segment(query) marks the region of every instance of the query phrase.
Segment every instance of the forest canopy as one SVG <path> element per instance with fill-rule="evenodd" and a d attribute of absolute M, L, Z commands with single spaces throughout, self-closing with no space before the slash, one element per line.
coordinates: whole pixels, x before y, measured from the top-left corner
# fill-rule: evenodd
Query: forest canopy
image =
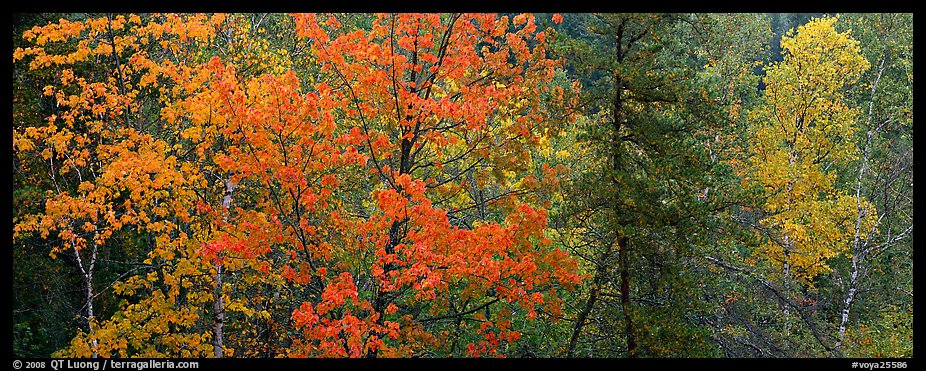
<path fill-rule="evenodd" d="M 23 357 L 912 357 L 913 341 L 913 67 L 912 14 L 588 14 L 273 14 L 41 14 L 13 15 L 13 354 Z"/>

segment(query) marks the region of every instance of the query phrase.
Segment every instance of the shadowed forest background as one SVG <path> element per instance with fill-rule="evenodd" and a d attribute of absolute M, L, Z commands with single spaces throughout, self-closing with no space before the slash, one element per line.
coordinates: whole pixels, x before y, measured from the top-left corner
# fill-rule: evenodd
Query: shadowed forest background
<path fill-rule="evenodd" d="M 13 354 L 25 357 L 912 357 L 913 321 L 913 16 L 904 14 L 43 14 L 13 16 Z"/>

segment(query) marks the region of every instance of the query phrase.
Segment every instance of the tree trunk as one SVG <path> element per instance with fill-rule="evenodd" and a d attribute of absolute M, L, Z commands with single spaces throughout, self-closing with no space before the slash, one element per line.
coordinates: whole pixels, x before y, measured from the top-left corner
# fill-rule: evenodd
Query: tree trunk
<path fill-rule="evenodd" d="M 217 253 L 216 270 L 214 277 L 215 286 L 213 292 L 214 302 L 213 347 L 215 358 L 221 358 L 224 356 L 223 343 L 223 328 L 225 320 L 223 290 L 223 263 L 221 260 L 221 252 Z M 237 184 L 233 182 L 230 179 L 226 181 L 226 192 L 223 198 L 222 205 L 225 210 L 223 221 L 227 223 L 232 196 Z"/>
<path fill-rule="evenodd" d="M 838 331 L 838 339 L 834 347 L 834 350 L 839 351 L 843 342 L 847 327 L 851 306 L 857 291 L 858 280 L 859 262 L 857 256 L 853 254 L 852 263 L 852 273 L 850 278 L 848 294 L 845 299 L 841 315 L 840 324 Z"/>
<path fill-rule="evenodd" d="M 618 228 L 617 232 L 618 256 L 620 267 L 620 283 L 621 287 L 620 298 L 620 303 L 624 318 L 625 336 L 629 358 L 636 358 L 636 339 L 633 331 L 632 316 L 630 312 L 629 267 L 627 239 Z M 624 82 L 620 75 L 614 72 L 613 79 L 614 98 L 612 102 L 612 125 L 611 142 L 612 186 L 616 190 L 619 186 L 616 175 L 621 168 L 621 147 L 623 140 L 621 133 L 623 122 L 623 99 L 622 92 Z M 615 38 L 615 58 L 619 63 L 624 59 L 624 52 L 622 42 L 626 20 L 617 27 Z M 618 193 L 612 191 L 614 195 L 612 205 L 616 224 L 618 218 L 621 202 Z"/>
<path fill-rule="evenodd" d="M 855 196 L 857 204 L 857 217 L 854 234 L 852 261 L 852 270 L 848 290 L 841 313 L 840 324 L 838 331 L 837 341 L 834 347 L 835 351 L 839 352 L 846 333 L 851 307 L 858 289 L 859 272 L 868 247 L 867 241 L 862 241 L 860 232 L 863 218 L 865 217 L 862 205 L 862 182 L 867 166 L 869 148 L 874 131 L 873 124 L 873 111 L 876 91 L 884 69 L 885 58 L 881 58 L 876 77 L 871 87 L 871 97 L 869 104 L 867 118 L 868 127 L 865 145 L 862 150 L 861 162 L 857 179 Z"/>
<path fill-rule="evenodd" d="M 91 256 L 88 267 L 85 268 L 79 251 L 76 245 L 72 245 L 74 249 L 74 253 L 79 267 L 84 277 L 85 283 L 87 312 L 88 334 L 90 334 L 92 347 L 92 358 L 98 358 L 97 349 L 98 343 L 93 333 L 94 329 L 93 324 L 95 320 L 94 307 L 93 302 L 95 294 L 93 283 L 93 272 L 95 268 L 95 263 L 97 256 L 98 247 L 94 241 L 91 252 Z M 96 237 L 96 232 L 94 232 L 94 240 Z"/>
<path fill-rule="evenodd" d="M 595 275 L 593 279 L 593 284 L 590 290 L 588 298 L 582 311 L 577 318 L 574 326 L 573 333 L 570 339 L 567 349 L 567 358 L 573 358 L 578 338 L 585 324 L 586 320 L 592 310 L 597 299 L 606 274 L 607 274 L 608 258 L 611 253 L 611 248 L 609 245 L 607 250 L 603 253 L 598 262 Z"/>
<path fill-rule="evenodd" d="M 618 239 L 619 251 L 621 290 L 620 301 L 624 319 L 625 334 L 627 346 L 627 354 L 629 358 L 637 358 L 637 344 L 634 332 L 631 310 L 629 282 L 629 251 L 626 237 L 621 235 Z"/>
<path fill-rule="evenodd" d="M 415 135 L 412 139 L 404 138 L 404 133 L 400 144 L 399 167 L 398 175 L 411 174 L 411 168 L 414 161 L 412 150 L 414 143 L 417 138 L 417 124 L 416 126 Z M 405 218 L 400 220 L 396 220 L 391 224 L 389 232 L 389 240 L 384 248 L 386 254 L 395 254 L 395 248 L 405 236 L 404 228 L 409 219 Z M 373 311 L 380 314 L 375 323 L 382 325 L 384 321 L 385 310 L 391 300 L 388 293 L 382 290 L 382 287 L 378 287 L 374 296 Z M 384 276 L 387 277 L 390 272 L 396 268 L 391 262 L 383 267 Z M 378 350 L 371 350 L 364 355 L 365 358 L 377 358 L 378 354 Z M 403 190 L 400 186 L 396 191 L 401 193 Z"/>
<path fill-rule="evenodd" d="M 214 298 L 214 314 L 213 337 L 214 356 L 217 358 L 223 358 L 223 329 L 225 317 L 224 314 L 224 304 L 222 291 L 223 281 L 222 279 L 223 267 L 222 263 L 217 263 L 216 269 L 216 273 L 214 277 L 215 283 L 215 287 L 213 292 Z"/>

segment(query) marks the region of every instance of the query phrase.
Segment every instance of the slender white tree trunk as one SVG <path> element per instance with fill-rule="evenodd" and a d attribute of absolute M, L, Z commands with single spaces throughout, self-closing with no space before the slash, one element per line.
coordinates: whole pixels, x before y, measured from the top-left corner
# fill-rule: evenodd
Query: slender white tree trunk
<path fill-rule="evenodd" d="M 79 267 L 84 277 L 86 293 L 87 321 L 88 323 L 88 334 L 90 334 L 93 351 L 92 354 L 93 359 L 98 357 L 97 349 L 98 343 L 93 333 L 94 331 L 93 324 L 95 320 L 93 299 L 94 301 L 95 293 L 93 282 L 93 274 L 97 257 L 98 245 L 94 242 L 92 245 L 91 255 L 88 266 L 86 268 L 76 244 L 72 243 L 73 250 Z"/>
<path fill-rule="evenodd" d="M 215 282 L 214 295 L 214 314 L 215 312 L 213 331 L 213 340 L 214 354 L 216 358 L 223 358 L 223 329 L 225 317 L 224 314 L 224 304 L 222 294 L 222 289 L 223 283 L 222 278 L 223 268 L 221 263 L 218 263 L 216 269 L 216 273 L 214 277 Z"/>
<path fill-rule="evenodd" d="M 219 258 L 216 265 L 216 273 L 214 277 L 215 284 L 214 293 L 214 311 L 213 340 L 214 356 L 217 358 L 222 358 L 224 354 L 223 347 L 223 329 L 225 318 L 224 310 L 223 287 L 223 264 Z M 222 202 L 225 213 L 223 219 L 226 222 L 231 203 L 232 195 L 237 185 L 229 179 L 225 181 L 226 188 L 226 192 Z"/>
<path fill-rule="evenodd" d="M 862 182 L 864 173 L 867 169 L 867 162 L 869 154 L 869 148 L 874 131 L 873 122 L 873 107 L 878 84 L 884 70 L 885 58 L 882 58 L 879 64 L 877 75 L 871 87 L 871 98 L 869 102 L 867 122 L 868 126 L 866 142 L 862 150 L 861 162 L 857 179 L 855 196 L 857 204 L 857 218 L 854 231 L 852 258 L 852 270 L 850 275 L 849 286 L 844 300 L 836 342 L 834 349 L 839 351 L 844 340 L 852 304 L 858 289 L 858 280 L 860 271 L 869 248 L 868 239 L 863 240 L 861 234 L 862 222 L 866 216 L 862 203 Z"/>

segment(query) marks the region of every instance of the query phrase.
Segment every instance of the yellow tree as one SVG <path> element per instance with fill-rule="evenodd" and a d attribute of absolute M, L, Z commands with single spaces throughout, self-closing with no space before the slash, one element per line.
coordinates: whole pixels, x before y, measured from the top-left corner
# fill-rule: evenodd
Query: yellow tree
<path fill-rule="evenodd" d="M 748 177 L 762 186 L 765 192 L 764 208 L 758 228 L 768 239 L 759 252 L 762 258 L 785 283 L 796 282 L 812 287 L 814 277 L 830 271 L 827 261 L 850 248 L 857 219 L 866 225 L 874 223 L 873 218 L 858 219 L 860 215 L 875 215 L 869 202 L 860 202 L 837 185 L 837 169 L 855 158 L 858 149 L 852 140 L 860 111 L 846 103 L 843 90 L 855 82 L 870 65 L 860 53 L 859 43 L 851 38 L 848 32 L 839 33 L 833 28 L 838 19 L 829 17 L 813 20 L 784 36 L 781 43 L 784 60 L 766 69 L 764 101 L 751 111 L 749 119 L 753 134 Z"/>
<path fill-rule="evenodd" d="M 119 290 L 115 285 L 101 286 L 94 274 L 105 262 L 102 258 L 122 233 L 132 229 L 148 237 L 147 244 L 152 256 L 176 249 L 186 236 L 177 226 L 189 221 L 193 197 L 191 169 L 168 151 L 170 144 L 145 130 L 155 125 L 142 114 L 150 97 L 157 89 L 149 75 L 145 54 L 136 54 L 136 58 L 126 58 L 126 54 L 140 49 L 152 39 L 168 39 L 163 30 L 144 26 L 139 16 L 108 16 L 78 21 L 63 20 L 27 31 L 23 36 L 32 46 L 14 50 L 13 61 L 28 58 L 30 71 L 53 73 L 58 78 L 42 91 L 55 102 L 54 112 L 45 123 L 18 123 L 14 130 L 14 149 L 20 158 L 40 158 L 49 165 L 46 174 L 55 188 L 47 190 L 43 213 L 25 215 L 15 222 L 14 238 L 35 234 L 50 241 L 50 256 L 65 255 L 72 256 L 85 283 L 85 302 L 82 309 L 86 319 L 86 346 L 78 350 L 81 356 L 107 355 L 101 344 L 100 321 L 93 302 L 108 289 Z M 124 274 L 148 270 L 150 278 L 163 275 L 164 265 L 149 258 Z M 122 333 L 114 337 L 129 341 L 133 338 Z M 151 52 L 159 51 L 151 44 Z"/>
<path fill-rule="evenodd" d="M 223 355 L 222 330 L 225 312 L 251 312 L 240 305 L 240 298 L 229 297 L 222 282 L 223 271 L 237 271 L 259 263 L 231 255 L 226 263 L 202 253 L 223 235 L 214 231 L 224 225 L 232 195 L 225 178 L 212 183 L 208 177 L 220 170 L 209 161 L 221 147 L 214 125 L 192 100 L 199 99 L 199 86 L 213 77 L 204 56 L 215 43 L 217 29 L 226 22 L 226 15 L 168 15 L 92 17 L 81 21 L 64 20 L 27 31 L 23 36 L 32 46 L 14 51 L 14 60 L 28 60 L 30 71 L 54 73 L 58 78 L 43 89 L 45 95 L 55 98 L 56 112 L 43 124 L 22 124 L 14 129 L 14 148 L 19 158 L 36 157 L 48 163 L 48 175 L 55 187 L 47 192 L 44 211 L 15 220 L 14 238 L 34 234 L 51 240 L 51 255 L 72 255 L 86 284 L 86 326 L 58 356 L 120 356 L 137 355 L 150 357 Z M 135 266 L 110 285 L 101 286 L 94 274 L 102 260 L 97 258 L 127 231 L 133 229 L 147 238 L 146 260 L 129 264 Z M 123 299 L 118 312 L 108 318 L 94 310 L 94 299 L 109 290 Z M 212 315 L 205 308 L 213 303 Z"/>

